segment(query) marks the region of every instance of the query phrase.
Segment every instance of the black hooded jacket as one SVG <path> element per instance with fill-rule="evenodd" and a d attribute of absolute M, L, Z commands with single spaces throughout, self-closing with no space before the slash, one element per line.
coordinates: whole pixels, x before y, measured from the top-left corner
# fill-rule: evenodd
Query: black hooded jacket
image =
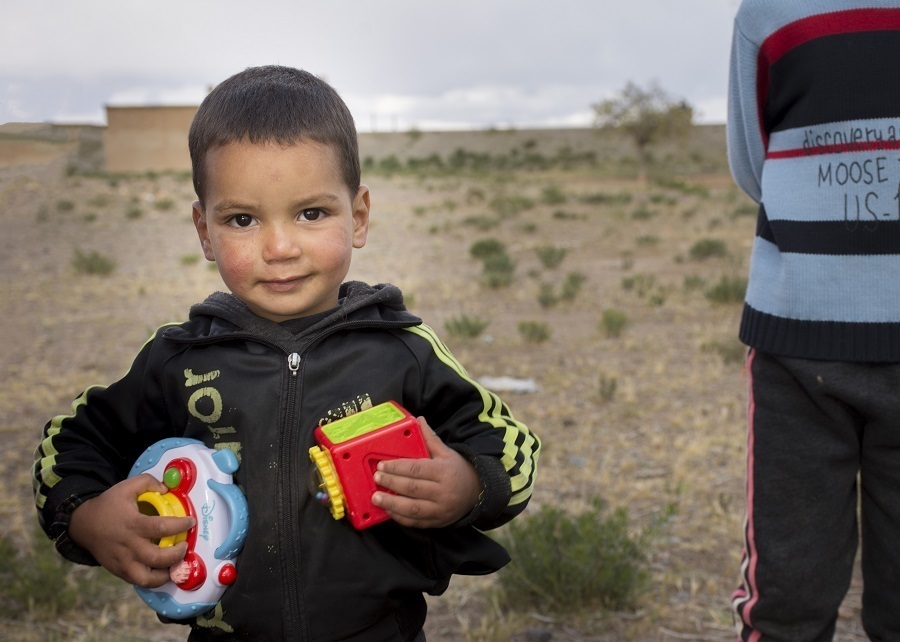
<path fill-rule="evenodd" d="M 410 640 L 420 630 L 426 614 L 423 593 L 441 594 L 453 573 L 478 574 L 494 572 L 510 560 L 504 549 L 479 531 L 499 526 L 523 510 L 531 495 L 540 442 L 495 395 L 473 381 L 431 330 L 404 308 L 399 290 L 391 285 L 343 284 L 339 307 L 299 328 L 259 318 L 233 295 L 217 293 L 192 309 L 189 322 L 161 327 L 141 351 L 127 375 L 108 387 L 90 387 L 74 402 L 73 413 L 48 422 L 34 465 L 35 495 L 42 525 L 65 557 L 81 563 L 96 563 L 88 553 L 69 540 L 67 531 L 71 510 L 125 478 L 136 458 L 148 446 L 164 438 L 182 436 L 200 440 L 211 447 L 232 449 L 241 463 L 234 477 L 248 499 L 250 529 L 237 562 L 238 577 L 214 610 L 192 621 L 192 639 L 319 640 Z M 314 427 L 391 399 L 416 416 L 423 415 L 441 439 L 473 463 L 482 481 L 483 495 L 473 512 L 458 524 L 442 529 L 410 529 L 389 521 L 359 532 L 331 515 L 307 490 Z"/>

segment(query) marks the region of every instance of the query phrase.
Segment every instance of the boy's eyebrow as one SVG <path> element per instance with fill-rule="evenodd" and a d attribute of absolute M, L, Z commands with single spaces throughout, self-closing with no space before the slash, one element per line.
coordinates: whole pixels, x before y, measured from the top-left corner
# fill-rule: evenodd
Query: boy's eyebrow
<path fill-rule="evenodd" d="M 254 209 L 255 206 L 249 203 L 233 200 L 224 200 L 214 204 L 213 211 L 217 213 L 230 210 L 249 210 Z"/>
<path fill-rule="evenodd" d="M 299 199 L 292 203 L 292 207 L 296 209 L 301 209 L 316 205 L 337 203 L 341 200 L 338 195 L 326 192 L 325 193 L 317 194 Z M 226 211 L 241 210 L 253 210 L 258 208 L 258 204 L 254 203 L 227 199 L 214 204 L 213 211 L 219 213 Z"/>

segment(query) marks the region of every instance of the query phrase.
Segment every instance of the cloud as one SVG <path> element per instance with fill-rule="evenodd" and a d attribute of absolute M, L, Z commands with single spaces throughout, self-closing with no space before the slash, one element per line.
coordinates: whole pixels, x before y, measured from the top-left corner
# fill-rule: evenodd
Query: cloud
<path fill-rule="evenodd" d="M 386 118 L 412 123 L 546 123 L 579 122 L 592 103 L 611 95 L 631 80 L 643 84 L 652 80 L 695 105 L 711 105 L 725 95 L 731 24 L 739 0 L 638 0 L 628 3 L 603 3 L 592 0 L 560 0 L 551 4 L 534 0 L 457 0 L 451 4 L 404 0 L 308 2 L 296 0 L 190 0 L 156 0 L 153 4 L 115 0 L 44 0 L 39 3 L 8 3 L 0 27 L 0 88 L 12 83 L 24 86 L 14 105 L 8 96 L 0 97 L 0 120 L 15 114 L 43 121 L 94 113 L 105 104 L 181 104 L 199 102 L 209 86 L 248 66 L 277 63 L 300 67 L 324 76 L 348 101 L 361 119 Z"/>

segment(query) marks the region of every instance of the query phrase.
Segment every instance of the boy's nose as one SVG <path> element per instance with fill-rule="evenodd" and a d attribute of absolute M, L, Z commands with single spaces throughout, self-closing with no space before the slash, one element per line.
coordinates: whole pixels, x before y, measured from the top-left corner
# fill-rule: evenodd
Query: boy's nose
<path fill-rule="evenodd" d="M 279 225 L 268 229 L 264 236 L 264 242 L 262 250 L 263 255 L 262 258 L 267 262 L 275 262 L 287 260 L 299 257 L 301 253 L 300 247 L 293 235 Z"/>

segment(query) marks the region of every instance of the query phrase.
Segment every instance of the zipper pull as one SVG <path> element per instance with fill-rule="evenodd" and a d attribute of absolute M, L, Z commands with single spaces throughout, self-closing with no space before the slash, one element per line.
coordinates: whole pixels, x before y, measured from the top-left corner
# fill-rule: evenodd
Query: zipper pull
<path fill-rule="evenodd" d="M 291 373 L 292 377 L 296 377 L 300 366 L 301 357 L 298 353 L 294 352 L 287 357 L 288 363 L 288 367 Z"/>

